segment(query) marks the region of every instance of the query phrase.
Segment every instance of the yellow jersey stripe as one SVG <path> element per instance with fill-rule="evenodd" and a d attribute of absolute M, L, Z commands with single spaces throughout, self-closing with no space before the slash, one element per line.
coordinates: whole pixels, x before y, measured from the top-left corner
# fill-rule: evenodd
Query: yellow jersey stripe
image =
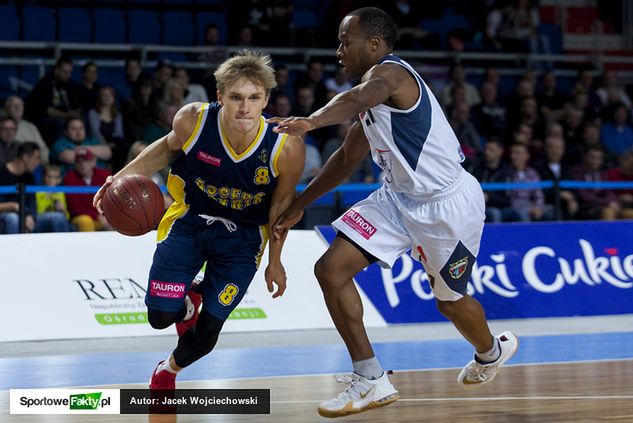
<path fill-rule="evenodd" d="M 283 148 L 287 139 L 288 134 L 281 134 L 278 142 L 277 142 L 273 152 L 272 163 L 271 169 L 274 177 L 277 177 L 279 174 L 277 163 Z"/>
<path fill-rule="evenodd" d="M 259 229 L 260 231 L 260 236 L 262 240 L 262 241 L 259 252 L 257 253 L 256 258 L 257 268 L 259 268 L 261 261 L 263 255 L 267 245 L 268 239 L 268 230 L 267 225 L 260 225 Z"/>
<path fill-rule="evenodd" d="M 197 141 L 203 126 L 203 122 L 206 120 L 207 110 L 208 112 L 209 103 L 204 103 L 200 109 L 197 121 L 194 130 L 188 139 L 183 146 L 182 149 L 187 154 L 193 146 Z"/>
<path fill-rule="evenodd" d="M 164 241 L 168 236 L 175 221 L 185 215 L 189 209 L 189 205 L 185 204 L 185 181 L 178 176 L 170 173 L 168 177 L 167 187 L 169 192 L 175 201 L 168 209 L 159 224 L 157 231 L 157 243 Z"/>
<path fill-rule="evenodd" d="M 232 158 L 235 163 L 243 160 L 250 156 L 261 143 L 264 137 L 268 125 L 263 117 L 260 117 L 260 125 L 256 136 L 246 150 L 240 154 L 236 153 L 230 143 L 222 125 L 221 118 L 221 110 L 218 114 L 218 128 L 220 128 L 220 137 L 224 148 L 228 155 Z"/>

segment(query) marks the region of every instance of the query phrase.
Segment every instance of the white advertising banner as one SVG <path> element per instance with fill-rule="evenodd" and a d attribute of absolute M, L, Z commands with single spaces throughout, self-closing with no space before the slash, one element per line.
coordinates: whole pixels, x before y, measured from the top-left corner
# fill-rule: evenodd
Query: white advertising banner
<path fill-rule="evenodd" d="M 0 332 L 0 341 L 12 341 L 158 335 L 176 332 L 173 326 L 163 331 L 155 330 L 148 325 L 144 299 L 148 274 L 155 246 L 155 232 L 139 237 L 128 237 L 112 232 L 82 233 L 7 235 L 0 236 L 0 284 L 3 294 L 0 298 L 0 319 L 7 323 Z M 290 231 L 282 257 L 288 278 L 288 289 L 281 298 L 273 299 L 267 290 L 263 275 L 268 255 L 263 257 L 261 266 L 244 298 L 224 327 L 224 331 L 255 331 L 324 328 L 333 327 L 318 284 L 313 274 L 314 263 L 326 249 L 326 243 L 313 231 Z M 385 321 L 361 290 L 367 326 L 386 326 Z"/>

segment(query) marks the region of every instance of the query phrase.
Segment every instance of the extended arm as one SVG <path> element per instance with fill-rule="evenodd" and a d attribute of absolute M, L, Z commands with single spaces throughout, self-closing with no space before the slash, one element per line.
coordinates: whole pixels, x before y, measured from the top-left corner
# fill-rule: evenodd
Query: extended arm
<path fill-rule="evenodd" d="M 179 155 L 184 145 L 193 132 L 197 121 L 201 105 L 201 103 L 192 103 L 181 108 L 174 118 L 172 126 L 173 128 L 167 135 L 152 143 L 146 148 L 132 161 L 122 169 L 113 177 L 109 177 L 106 182 L 95 195 L 93 202 L 96 208 L 101 212 L 100 203 L 107 187 L 112 183 L 113 179 L 124 175 L 139 174 L 149 177 L 157 172 L 166 166 Z"/>
<path fill-rule="evenodd" d="M 350 176 L 369 151 L 369 145 L 360 124 L 356 122 L 349 131 L 342 146 L 334 152 L 303 192 L 294 202 L 291 207 L 278 218 L 273 228 L 275 237 L 282 236 L 288 229 L 296 224 L 301 218 L 304 208 L 339 184 Z"/>
<path fill-rule="evenodd" d="M 273 193 L 269 213 L 269 234 L 272 234 L 272 226 L 282 212 L 289 208 L 296 197 L 296 185 L 302 173 L 305 161 L 305 145 L 300 137 L 288 136 L 277 161 L 277 167 L 279 174 L 276 187 Z M 273 292 L 273 281 L 278 287 L 272 298 L 280 297 L 285 290 L 286 284 L 285 271 L 281 262 L 281 254 L 287 231 L 281 236 L 277 237 L 270 236 L 269 243 L 269 264 L 265 272 L 265 276 L 269 291 Z"/>

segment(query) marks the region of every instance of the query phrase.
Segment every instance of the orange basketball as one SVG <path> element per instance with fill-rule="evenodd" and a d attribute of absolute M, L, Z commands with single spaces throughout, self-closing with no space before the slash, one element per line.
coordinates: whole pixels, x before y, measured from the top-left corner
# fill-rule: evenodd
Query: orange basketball
<path fill-rule="evenodd" d="M 120 233 L 130 236 L 140 236 L 156 228 L 164 213 L 164 199 L 159 187 L 150 178 L 137 174 L 116 178 L 106 191 L 102 201 L 103 214 L 110 225 Z"/>

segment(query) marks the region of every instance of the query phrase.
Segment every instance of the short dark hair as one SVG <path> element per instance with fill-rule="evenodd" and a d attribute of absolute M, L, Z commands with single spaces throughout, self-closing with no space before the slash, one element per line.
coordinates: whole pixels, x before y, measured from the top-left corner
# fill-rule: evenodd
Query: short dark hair
<path fill-rule="evenodd" d="M 76 115 L 74 115 L 67 118 L 66 118 L 64 126 L 64 130 L 68 130 L 68 128 L 71 122 L 77 121 L 77 120 L 85 124 L 83 120 L 80 116 Z"/>
<path fill-rule="evenodd" d="M 82 68 L 82 73 L 85 73 L 86 71 L 89 67 L 93 67 L 97 68 L 97 64 L 93 61 L 92 60 L 87 62 L 86 62 Z"/>
<path fill-rule="evenodd" d="M 13 117 L 9 116 L 3 116 L 1 117 L 0 118 L 0 124 L 1 124 L 7 121 L 11 121 L 12 122 L 17 126 L 17 122 Z"/>
<path fill-rule="evenodd" d="M 383 39 L 389 48 L 393 48 L 397 38 L 396 25 L 390 16 L 383 10 L 375 7 L 365 7 L 349 12 L 348 16 L 357 16 L 359 19 L 359 26 L 365 37 L 369 38 L 374 36 Z"/>
<path fill-rule="evenodd" d="M 20 143 L 17 150 L 17 154 L 16 156 L 17 158 L 21 158 L 25 155 L 29 155 L 34 153 L 35 151 L 39 151 L 40 149 L 38 145 L 34 142 L 30 141 L 25 141 L 27 142 Z"/>
<path fill-rule="evenodd" d="M 57 60 L 55 64 L 55 68 L 59 68 L 64 64 L 68 64 L 72 66 L 73 64 L 72 60 L 68 57 L 62 56 Z"/>

